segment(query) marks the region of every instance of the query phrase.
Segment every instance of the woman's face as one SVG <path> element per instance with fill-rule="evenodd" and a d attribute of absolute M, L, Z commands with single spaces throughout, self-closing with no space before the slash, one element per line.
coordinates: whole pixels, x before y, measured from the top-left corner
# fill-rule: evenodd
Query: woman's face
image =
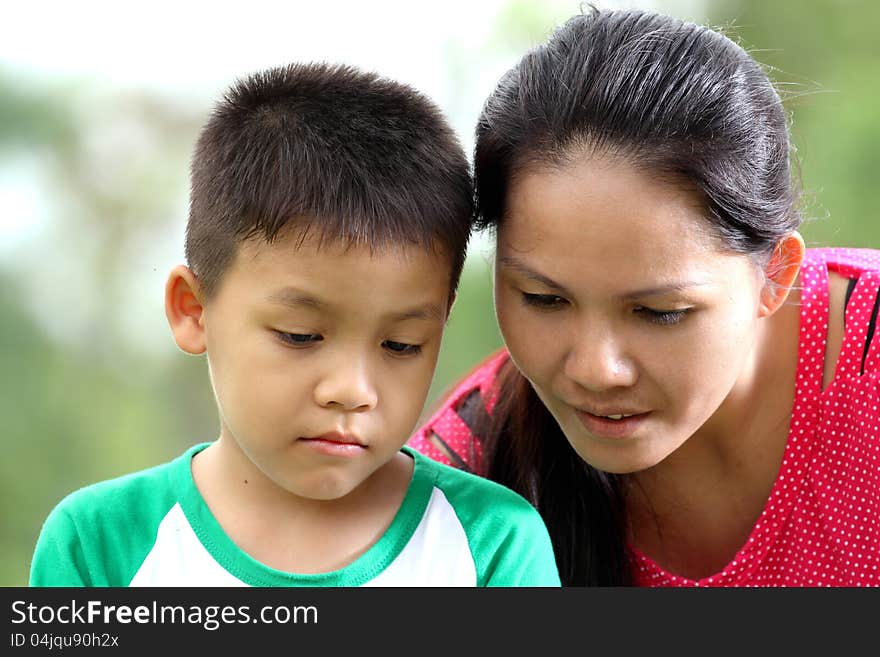
<path fill-rule="evenodd" d="M 620 473 L 637 472 L 658 464 L 698 431 L 710 438 L 721 430 L 724 414 L 716 412 L 748 378 L 761 308 L 762 272 L 749 257 L 728 252 L 714 236 L 696 192 L 659 179 L 618 160 L 588 157 L 557 168 L 536 168 L 522 173 L 511 183 L 504 225 L 499 231 L 495 273 L 495 300 L 499 325 L 513 359 L 558 422 L 574 449 L 584 460 L 603 471 Z"/>

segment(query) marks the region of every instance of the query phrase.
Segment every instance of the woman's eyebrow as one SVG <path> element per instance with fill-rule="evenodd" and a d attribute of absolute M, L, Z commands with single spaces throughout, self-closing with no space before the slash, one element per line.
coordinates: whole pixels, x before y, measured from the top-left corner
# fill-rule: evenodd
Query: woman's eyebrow
<path fill-rule="evenodd" d="M 697 287 L 705 286 L 712 284 L 708 281 L 692 280 L 694 281 L 685 281 L 669 283 L 654 287 L 637 290 L 623 294 L 619 297 L 624 300 L 631 300 L 645 297 L 658 296 L 671 293 L 679 293 Z"/>
<path fill-rule="evenodd" d="M 559 292 L 561 296 L 570 296 L 568 290 L 557 282 L 532 268 L 514 256 L 498 256 L 497 261 L 502 267 L 506 267 L 516 271 L 528 278 L 542 284 L 551 289 Z"/>
<path fill-rule="evenodd" d="M 656 286 L 636 290 L 618 295 L 620 300 L 630 300 L 672 293 L 679 293 L 697 287 L 711 285 L 711 281 L 694 279 L 667 283 Z M 552 279 L 537 271 L 514 256 L 499 256 L 497 260 L 500 265 L 515 270 L 530 279 L 542 284 L 566 297 L 571 296 L 566 288 Z"/>

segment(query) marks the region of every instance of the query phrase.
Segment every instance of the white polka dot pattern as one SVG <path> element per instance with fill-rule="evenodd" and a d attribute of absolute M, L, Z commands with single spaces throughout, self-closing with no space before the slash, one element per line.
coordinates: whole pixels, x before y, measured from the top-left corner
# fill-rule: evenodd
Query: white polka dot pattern
<path fill-rule="evenodd" d="M 809 250 L 802 272 L 802 298 L 799 355 L 795 398 L 788 439 L 780 470 L 764 510 L 743 547 L 721 572 L 700 580 L 689 580 L 667 572 L 647 557 L 631 550 L 636 584 L 650 586 L 880 586 L 880 364 L 880 338 L 875 334 L 867 356 L 865 349 L 870 318 L 880 286 L 880 251 L 838 248 Z M 828 321 L 828 270 L 858 281 L 847 306 L 844 337 L 834 379 L 825 391 L 821 390 Z"/>

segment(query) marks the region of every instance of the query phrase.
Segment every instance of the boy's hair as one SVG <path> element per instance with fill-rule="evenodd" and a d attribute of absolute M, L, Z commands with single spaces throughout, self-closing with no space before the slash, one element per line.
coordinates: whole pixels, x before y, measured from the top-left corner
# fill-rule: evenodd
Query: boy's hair
<path fill-rule="evenodd" d="M 457 287 L 473 222 L 472 182 L 467 158 L 453 130 L 433 102 L 407 85 L 346 65 L 310 63 L 289 65 L 258 72 L 234 83 L 219 103 L 198 137 L 191 166 L 191 194 L 185 246 L 186 259 L 199 281 L 206 299 L 211 297 L 234 257 L 239 242 L 257 236 L 270 242 L 288 225 L 319 240 L 380 249 L 389 245 L 414 244 L 437 250 L 451 257 L 450 295 Z"/>

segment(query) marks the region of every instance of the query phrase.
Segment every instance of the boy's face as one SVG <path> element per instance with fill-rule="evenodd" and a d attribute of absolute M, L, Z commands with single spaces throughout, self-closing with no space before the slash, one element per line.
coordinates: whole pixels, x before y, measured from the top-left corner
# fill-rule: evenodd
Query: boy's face
<path fill-rule="evenodd" d="M 449 305 L 449 259 L 424 248 L 394 246 L 371 255 L 369 249 L 325 242 L 320 249 L 311 237 L 299 245 L 297 235 L 291 231 L 270 244 L 258 239 L 241 243 L 236 257 L 202 316 L 211 378 L 221 417 L 220 446 L 240 451 L 264 476 L 289 493 L 315 500 L 333 500 L 347 495 L 393 458 L 410 435 L 421 412 L 432 379 Z"/>

